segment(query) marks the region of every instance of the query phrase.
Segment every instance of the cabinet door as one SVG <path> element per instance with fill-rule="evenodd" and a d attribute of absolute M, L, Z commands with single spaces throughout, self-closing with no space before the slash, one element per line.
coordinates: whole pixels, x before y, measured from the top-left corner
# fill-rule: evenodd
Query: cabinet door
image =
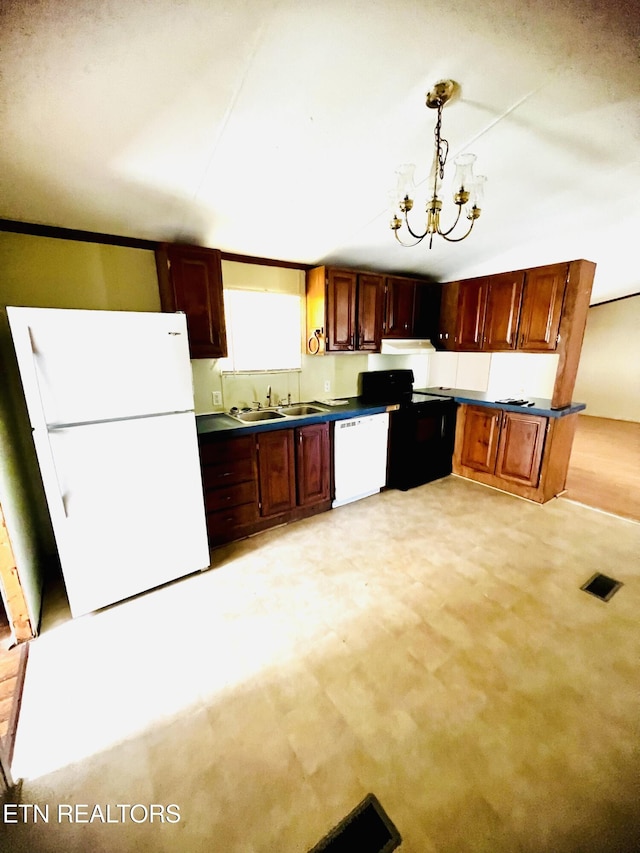
<path fill-rule="evenodd" d="M 488 288 L 488 279 L 483 278 L 464 281 L 459 283 L 459 292 L 456 335 L 456 348 L 465 351 L 478 351 L 482 349 Z"/>
<path fill-rule="evenodd" d="M 381 334 L 383 305 L 384 301 L 384 280 L 382 276 L 361 273 L 358 277 L 357 342 L 357 349 L 364 351 L 379 351 Z"/>
<path fill-rule="evenodd" d="M 296 447 L 297 496 L 299 505 L 304 506 L 311 505 L 329 499 L 329 423 L 321 423 L 295 429 Z"/>
<path fill-rule="evenodd" d="M 517 342 L 518 323 L 520 314 L 524 281 L 524 271 L 502 274 L 490 277 L 487 298 L 487 304 L 484 324 L 483 349 L 490 351 L 511 350 L 515 349 Z"/>
<path fill-rule="evenodd" d="M 456 350 L 456 339 L 457 313 L 459 294 L 459 282 L 452 282 L 442 285 L 442 294 L 441 298 L 437 342 L 439 349 L 448 350 Z"/>
<path fill-rule="evenodd" d="M 437 345 L 439 330 L 440 311 L 443 292 L 443 287 L 440 283 L 417 281 L 416 286 L 413 333 L 416 338 L 427 338 L 435 345 Z"/>
<path fill-rule="evenodd" d="M 495 470 L 502 415 L 502 411 L 481 406 L 466 406 L 463 442 L 460 464 L 475 470 L 492 474 Z"/>
<path fill-rule="evenodd" d="M 407 338 L 413 336 L 414 330 L 415 302 L 416 292 L 416 282 L 409 279 L 387 277 L 385 285 L 386 294 L 385 303 L 385 316 L 383 333 L 385 337 Z"/>
<path fill-rule="evenodd" d="M 192 358 L 219 358 L 227 355 L 227 346 L 222 287 L 221 255 L 218 250 L 175 244 L 161 244 L 156 253 L 156 258 L 162 310 L 168 312 L 183 311 L 186 316 L 189 338 L 190 353 Z"/>
<path fill-rule="evenodd" d="M 518 349 L 536 352 L 554 351 L 557 346 L 564 294 L 568 271 L 568 265 L 562 264 L 530 270 L 526 273 L 526 277 L 520 323 Z"/>
<path fill-rule="evenodd" d="M 294 432 L 291 428 L 258 434 L 258 463 L 261 507 L 260 512 L 261 516 L 269 516 L 284 512 L 294 508 L 296 503 L 294 442 Z"/>
<path fill-rule="evenodd" d="M 544 417 L 504 411 L 495 474 L 501 478 L 515 482 L 537 487 L 539 482 L 542 456 L 548 419 Z"/>
<path fill-rule="evenodd" d="M 345 270 L 335 270 L 329 269 L 327 276 L 327 311 L 326 352 L 352 351 L 355 349 L 355 336 L 357 273 Z"/>

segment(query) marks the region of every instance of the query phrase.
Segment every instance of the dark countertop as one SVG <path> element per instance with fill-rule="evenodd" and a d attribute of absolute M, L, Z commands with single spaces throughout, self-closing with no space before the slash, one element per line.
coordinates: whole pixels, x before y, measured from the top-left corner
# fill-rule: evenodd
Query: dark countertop
<path fill-rule="evenodd" d="M 455 402 L 474 405 L 480 405 L 518 412 L 528 412 L 533 414 L 556 418 L 574 414 L 587 408 L 585 403 L 573 402 L 568 406 L 558 409 L 551 408 L 551 400 L 522 394 L 528 401 L 533 402 L 534 406 L 524 406 L 512 405 L 499 401 L 511 395 L 505 395 L 497 400 L 485 392 L 480 392 L 455 388 L 432 387 L 423 389 L 415 389 L 415 391 L 435 396 L 447 396 L 453 398 Z"/>
<path fill-rule="evenodd" d="M 358 397 L 344 397 L 345 404 L 337 406 L 329 406 L 319 401 L 304 401 L 311 405 L 316 405 L 322 408 L 323 412 L 311 415 L 295 416 L 260 422 L 243 423 L 226 413 L 218 413 L 195 415 L 198 435 L 209 434 L 249 434 L 324 422 L 340 420 L 386 412 L 392 407 L 381 405 L 364 404 Z"/>

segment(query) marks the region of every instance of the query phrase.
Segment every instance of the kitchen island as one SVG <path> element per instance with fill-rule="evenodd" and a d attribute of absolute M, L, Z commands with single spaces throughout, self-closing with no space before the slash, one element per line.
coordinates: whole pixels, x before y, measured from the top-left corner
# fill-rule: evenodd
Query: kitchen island
<path fill-rule="evenodd" d="M 557 418 L 575 414 L 586 409 L 586 404 L 579 402 L 572 402 L 566 406 L 553 408 L 551 399 L 528 396 L 522 403 L 510 402 L 516 398 L 510 398 L 506 395 L 498 396 L 487 393 L 464 389 L 443 387 L 431 387 L 418 390 L 414 393 L 419 393 L 442 397 L 449 397 L 457 403 L 493 407 L 508 411 L 522 411 L 546 417 Z"/>
<path fill-rule="evenodd" d="M 421 393 L 449 397 L 459 404 L 453 462 L 453 473 L 539 503 L 544 503 L 565 491 L 567 473 L 578 414 L 587 407 L 582 403 L 572 403 L 560 408 L 552 407 L 551 400 L 530 397 L 525 400 L 462 389 L 434 387 L 422 389 Z"/>

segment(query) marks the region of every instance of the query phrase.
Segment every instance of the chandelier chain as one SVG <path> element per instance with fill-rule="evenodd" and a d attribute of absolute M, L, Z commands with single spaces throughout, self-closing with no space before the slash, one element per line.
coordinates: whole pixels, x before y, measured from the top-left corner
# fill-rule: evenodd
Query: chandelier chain
<path fill-rule="evenodd" d="M 437 120 L 434 132 L 436 143 L 436 148 L 438 164 L 438 173 L 440 180 L 444 180 L 444 171 L 449 149 L 449 142 L 441 137 L 442 110 L 445 103 L 439 103 L 437 110 Z"/>

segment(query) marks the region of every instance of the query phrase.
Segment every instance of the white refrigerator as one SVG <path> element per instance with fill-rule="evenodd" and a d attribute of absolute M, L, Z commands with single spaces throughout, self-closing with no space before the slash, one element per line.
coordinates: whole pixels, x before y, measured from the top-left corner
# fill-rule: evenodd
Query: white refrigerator
<path fill-rule="evenodd" d="M 74 617 L 122 600 L 210 565 L 199 461 L 186 321 L 183 314 L 10 307 L 7 311 L 35 445 L 71 611 Z"/>

